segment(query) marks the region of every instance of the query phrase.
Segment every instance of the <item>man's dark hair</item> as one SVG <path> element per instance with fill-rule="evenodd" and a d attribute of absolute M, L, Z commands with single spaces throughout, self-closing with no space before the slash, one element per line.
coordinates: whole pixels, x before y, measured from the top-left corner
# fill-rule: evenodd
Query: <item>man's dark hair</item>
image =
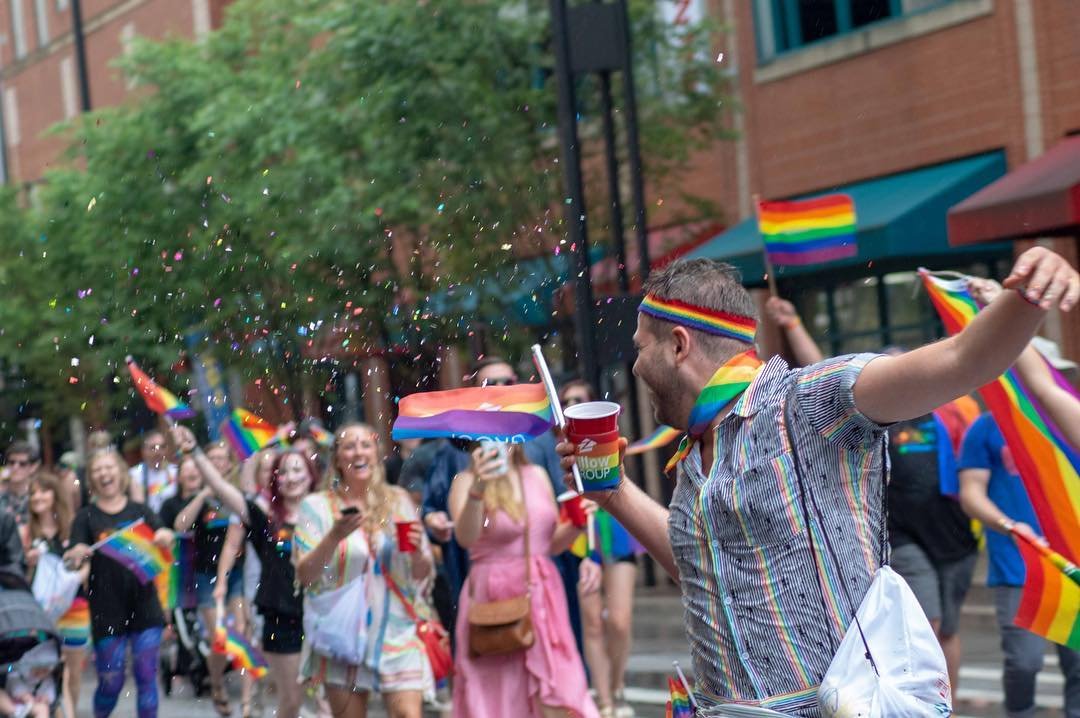
<path fill-rule="evenodd" d="M 500 356 L 494 355 L 488 355 L 473 362 L 470 367 L 468 376 L 470 384 L 475 385 L 479 372 L 488 367 L 501 364 L 507 365 L 513 369 L 513 365 L 507 360 Z"/>
<path fill-rule="evenodd" d="M 729 264 L 707 259 L 679 259 L 650 274 L 644 283 L 643 292 L 665 300 L 675 299 L 693 305 L 757 320 L 758 314 L 756 304 L 741 282 L 741 278 L 737 270 Z M 710 354 L 723 354 L 745 351 L 746 344 L 733 339 L 714 335 L 687 327 L 695 333 L 695 337 Z M 642 315 L 659 334 L 664 320 L 647 315 Z"/>
<path fill-rule="evenodd" d="M 32 444 L 24 440 L 16 440 L 9 445 L 5 452 L 5 462 L 10 461 L 12 456 L 17 455 L 24 455 L 28 456 L 31 462 L 38 462 L 40 458 L 38 451 Z"/>

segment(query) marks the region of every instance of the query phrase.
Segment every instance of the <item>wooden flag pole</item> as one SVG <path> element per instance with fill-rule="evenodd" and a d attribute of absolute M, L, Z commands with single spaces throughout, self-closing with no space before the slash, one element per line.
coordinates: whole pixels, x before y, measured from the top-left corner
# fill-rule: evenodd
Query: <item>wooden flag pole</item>
<path fill-rule="evenodd" d="M 775 270 L 769 257 L 768 251 L 762 238 L 763 243 L 762 248 L 763 261 L 766 272 L 766 278 L 771 296 L 775 297 L 779 296 L 775 274 Z M 754 206 L 755 215 L 757 219 L 760 233 L 760 195 L 754 194 L 752 198 Z"/>

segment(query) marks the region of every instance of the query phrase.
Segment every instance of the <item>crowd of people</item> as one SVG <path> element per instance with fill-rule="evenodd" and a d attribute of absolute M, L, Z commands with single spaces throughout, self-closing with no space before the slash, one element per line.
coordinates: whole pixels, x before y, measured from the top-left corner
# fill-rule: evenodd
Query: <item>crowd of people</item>
<path fill-rule="evenodd" d="M 1031 714 L 1044 640 L 1012 625 L 1024 568 L 1010 533 L 1038 534 L 1038 523 L 997 427 L 967 395 L 1016 362 L 1062 426 L 1078 427 L 1076 398 L 1060 392 L 1026 348 L 1051 304 L 1068 312 L 1080 294 L 1078 274 L 1058 256 L 1037 248 L 1021 256 L 1003 291 L 990 283 L 976 287 L 987 306 L 969 328 L 952 338 L 919 349 L 823 358 L 790 304 L 773 298 L 767 309 L 788 335 L 797 363 L 758 360 L 746 335 L 730 333 L 732 317 L 752 327 L 758 310 L 729 267 L 704 260 L 678 261 L 650 275 L 634 341 L 639 354 L 633 371 L 646 385 L 657 422 L 689 431 L 673 462 L 676 484 L 669 508 L 658 504 L 623 473 L 617 489 L 587 494 L 582 522 L 559 504 L 577 448 L 549 433 L 519 446 L 441 438 L 403 444 L 391 459 L 372 426 L 353 422 L 337 428 L 331 446 L 321 447 L 303 427 L 289 442 L 237 462 L 227 443 L 200 444 L 183 424 L 143 434 L 141 462 L 130 468 L 104 432 L 91 435 L 83 473 L 71 454 L 53 472 L 42 468 L 35 447 L 20 441 L 8 446 L 0 505 L 0 550 L 31 579 L 43 553 L 58 555 L 84 582 L 67 614 L 57 623 L 64 642 L 62 706 L 73 717 L 89 652 L 98 674 L 91 712 L 104 717 L 113 713 L 131 665 L 140 717 L 156 716 L 161 644 L 174 629 L 156 590 L 94 545 L 121 527 L 144 521 L 161 547 L 190 541 L 189 593 L 204 632 L 225 624 L 258 645 L 269 665 L 267 687 L 241 676 L 239 715 L 252 715 L 258 694 L 273 694 L 271 716 L 296 718 L 307 697 L 323 716 L 365 717 L 371 695 L 378 694 L 392 718 L 418 718 L 426 706 L 454 717 L 627 718 L 634 713 L 623 696 L 638 551 L 574 553 L 568 549 L 597 521 L 634 537 L 618 544 L 647 550 L 681 588 L 699 717 L 737 714 L 819 716 L 816 690 L 878 567 L 888 559 L 912 588 L 944 650 L 954 691 L 960 658 L 959 610 L 972 579 L 978 542 L 968 517 L 979 520 L 986 536 L 1005 658 L 1005 701 L 1010 717 Z M 512 362 L 489 356 L 473 366 L 467 379 L 475 387 L 517 383 Z M 233 715 L 225 655 L 207 658 L 212 706 L 222 716 Z M 1080 656 L 1062 647 L 1067 716 L 1080 716 Z M 593 387 L 570 381 L 559 392 L 565 406 L 594 399 Z M 662 309 L 673 302 L 725 321 L 685 323 Z"/>

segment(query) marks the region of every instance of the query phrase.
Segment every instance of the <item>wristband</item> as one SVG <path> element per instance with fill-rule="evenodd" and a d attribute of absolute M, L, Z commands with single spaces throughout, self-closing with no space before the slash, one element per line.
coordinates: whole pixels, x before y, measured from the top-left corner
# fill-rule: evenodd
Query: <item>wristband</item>
<path fill-rule="evenodd" d="M 798 326 L 801 322 L 800 317 L 796 316 L 792 318 L 781 324 L 781 327 L 786 330 L 790 330 Z"/>
<path fill-rule="evenodd" d="M 1029 299 L 1026 293 L 1026 288 L 1022 287 L 1017 287 L 1015 290 L 1024 301 L 1035 308 L 1042 309 L 1039 302 Z"/>
<path fill-rule="evenodd" d="M 1015 525 L 1014 522 L 1007 517 L 1003 517 L 997 521 L 998 527 L 1005 533 L 1011 533 Z"/>
<path fill-rule="evenodd" d="M 468 492 L 468 498 L 473 500 L 480 501 L 484 500 L 484 495 L 483 491 L 476 493 L 471 489 Z"/>

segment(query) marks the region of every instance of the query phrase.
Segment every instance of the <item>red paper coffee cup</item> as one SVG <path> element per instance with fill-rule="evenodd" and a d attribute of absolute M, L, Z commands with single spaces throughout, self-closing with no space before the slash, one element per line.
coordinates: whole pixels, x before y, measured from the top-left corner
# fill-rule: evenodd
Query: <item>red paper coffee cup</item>
<path fill-rule="evenodd" d="M 567 519 L 576 527 L 581 528 L 587 524 L 587 515 L 584 510 L 582 496 L 575 494 L 561 503 Z"/>
<path fill-rule="evenodd" d="M 398 547 L 400 552 L 410 553 L 414 551 L 418 548 L 411 540 L 410 533 L 412 526 L 419 522 L 411 521 L 395 521 L 395 525 L 397 534 Z"/>
<path fill-rule="evenodd" d="M 621 408 L 618 403 L 603 401 L 595 401 L 578 404 L 565 408 L 563 413 L 567 423 L 567 433 L 582 436 L 596 435 L 618 430 L 618 419 Z"/>

